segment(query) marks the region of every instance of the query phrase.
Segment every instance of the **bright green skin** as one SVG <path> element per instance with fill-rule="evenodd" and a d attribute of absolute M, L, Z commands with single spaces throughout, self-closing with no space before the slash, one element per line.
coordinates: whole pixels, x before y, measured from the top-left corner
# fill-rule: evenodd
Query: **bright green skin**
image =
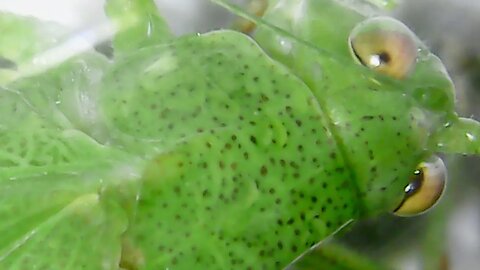
<path fill-rule="evenodd" d="M 365 20 L 361 10 L 349 9 L 333 1 L 279 1 L 290 4 L 275 7 L 265 16 L 268 21 L 311 44 L 311 47 L 295 43 L 289 53 L 285 53 L 281 44 L 270 41 L 290 40 L 286 37 L 267 29 L 260 29 L 256 36 L 262 46 L 277 59 L 291 67 L 296 75 L 303 79 L 313 92 L 331 124 L 331 129 L 338 138 L 341 150 L 351 169 L 360 192 L 365 214 L 372 214 L 394 208 L 402 197 L 402 190 L 412 171 L 421 161 L 431 155 L 433 150 L 429 136 L 447 120 L 453 112 L 453 86 L 440 60 L 429 52 L 418 40 L 417 46 L 421 50 L 414 72 L 405 80 L 396 80 L 371 72 L 366 71 L 357 64 L 348 47 L 348 37 L 355 26 Z M 330 18 L 343 18 L 338 24 L 327 23 Z M 295 12 L 303 9 L 306 14 L 295 19 Z"/>
<path fill-rule="evenodd" d="M 118 269 L 119 262 L 129 269 L 282 269 L 306 250 L 352 220 L 392 210 L 401 202 L 409 176 L 419 163 L 437 149 L 436 142 L 445 144 L 457 134 L 436 132 L 446 121 L 455 121 L 451 84 L 438 59 L 424 51 L 413 75 L 403 81 L 389 79 L 358 65 L 349 54 L 347 44 L 348 33 L 363 17 L 351 10 L 328 1 L 305 1 L 312 5 L 307 16 L 292 29 L 284 23 L 285 15 L 274 11 L 265 18 L 316 46 L 305 46 L 293 39 L 295 54 L 285 56 L 278 52 L 268 29 L 258 31 L 259 46 L 245 35 L 231 31 L 220 31 L 198 36 L 172 38 L 149 1 L 110 0 L 107 11 L 121 30 L 114 40 L 115 58 L 111 62 L 95 52 L 87 52 L 46 71 L 29 76 L 12 72 L 3 73 L 0 103 L 2 148 L 0 152 L 0 269 Z M 331 32 L 329 20 L 309 20 L 321 17 L 321 6 L 347 18 Z M 417 95 L 426 86 L 434 90 L 424 103 Z M 446 98 L 445 102 L 431 104 L 430 99 L 440 93 Z M 462 151 L 476 152 L 478 148 L 462 145 Z M 144 35 L 148 23 L 153 30 L 150 36 Z"/>

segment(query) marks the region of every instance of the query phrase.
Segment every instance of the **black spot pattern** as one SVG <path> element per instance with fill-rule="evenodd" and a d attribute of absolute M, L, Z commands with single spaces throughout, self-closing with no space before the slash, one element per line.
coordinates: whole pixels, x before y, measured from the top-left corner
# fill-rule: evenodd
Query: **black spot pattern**
<path fill-rule="evenodd" d="M 155 157 L 147 171 L 137 211 L 137 217 L 129 232 L 134 242 L 144 253 L 148 267 L 154 269 L 170 267 L 184 269 L 277 269 L 285 266 L 305 250 L 325 237 L 345 222 L 358 215 L 356 204 L 358 198 L 352 183 L 350 171 L 346 166 L 316 101 L 307 87 L 288 72 L 271 61 L 253 43 L 230 32 L 219 32 L 196 38 L 187 38 L 175 44 L 146 49 L 143 53 L 158 56 L 150 60 L 137 54 L 125 60 L 140 77 L 136 82 L 123 80 L 120 70 L 110 73 L 115 95 L 107 93 L 102 98 L 106 115 L 113 127 L 126 134 L 153 141 L 156 148 L 169 150 L 153 153 Z M 174 69 L 187 64 L 190 68 Z M 126 121 L 133 116 L 136 121 Z"/>

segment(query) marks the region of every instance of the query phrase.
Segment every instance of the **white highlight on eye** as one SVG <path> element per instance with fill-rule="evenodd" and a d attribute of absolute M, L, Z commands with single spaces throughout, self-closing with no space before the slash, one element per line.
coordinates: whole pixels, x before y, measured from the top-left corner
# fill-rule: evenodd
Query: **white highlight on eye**
<path fill-rule="evenodd" d="M 375 54 L 376 55 L 371 55 L 369 58 L 369 63 L 368 61 L 369 66 L 374 67 L 379 67 L 382 63 L 382 61 L 379 55 Z"/>
<path fill-rule="evenodd" d="M 404 193 L 409 193 L 410 192 L 414 189 L 413 185 L 410 184 L 406 186 L 404 190 L 406 192 Z"/>

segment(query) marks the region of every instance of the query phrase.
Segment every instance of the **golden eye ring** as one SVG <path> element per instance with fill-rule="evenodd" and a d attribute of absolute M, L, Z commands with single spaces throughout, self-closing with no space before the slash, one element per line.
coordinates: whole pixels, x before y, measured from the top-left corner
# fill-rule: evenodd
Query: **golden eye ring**
<path fill-rule="evenodd" d="M 361 64 L 380 73 L 390 76 L 397 79 L 402 79 L 408 76 L 413 69 L 416 63 L 418 49 L 416 41 L 410 30 L 404 25 L 398 21 L 390 18 L 382 17 L 376 17 L 361 23 L 354 28 L 349 37 L 349 47 L 355 59 Z"/>
<path fill-rule="evenodd" d="M 412 216 L 421 214 L 430 209 L 437 203 L 445 188 L 447 179 L 447 174 L 445 166 L 442 160 L 435 156 L 426 162 L 422 162 L 414 173 L 410 183 L 405 188 L 405 193 L 404 198 L 399 207 L 394 210 L 394 214 L 400 216 Z"/>

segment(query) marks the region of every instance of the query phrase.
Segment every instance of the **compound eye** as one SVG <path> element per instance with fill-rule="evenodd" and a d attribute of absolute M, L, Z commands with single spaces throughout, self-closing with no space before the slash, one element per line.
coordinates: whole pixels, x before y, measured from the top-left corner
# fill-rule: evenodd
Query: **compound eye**
<path fill-rule="evenodd" d="M 434 155 L 429 161 L 421 163 L 415 172 L 409 184 L 405 188 L 405 193 L 404 198 L 401 204 L 394 212 L 395 215 L 402 216 L 411 216 L 421 214 L 434 206 L 441 196 L 444 190 L 446 183 L 446 169 L 442 160 Z"/>
<path fill-rule="evenodd" d="M 356 26 L 350 35 L 349 40 L 349 45 L 353 55 L 361 64 L 374 70 L 397 79 L 403 79 L 412 71 L 416 63 L 418 49 L 417 44 L 411 31 L 404 25 L 398 21 L 390 18 L 382 17 L 377 17 L 365 21 Z"/>

